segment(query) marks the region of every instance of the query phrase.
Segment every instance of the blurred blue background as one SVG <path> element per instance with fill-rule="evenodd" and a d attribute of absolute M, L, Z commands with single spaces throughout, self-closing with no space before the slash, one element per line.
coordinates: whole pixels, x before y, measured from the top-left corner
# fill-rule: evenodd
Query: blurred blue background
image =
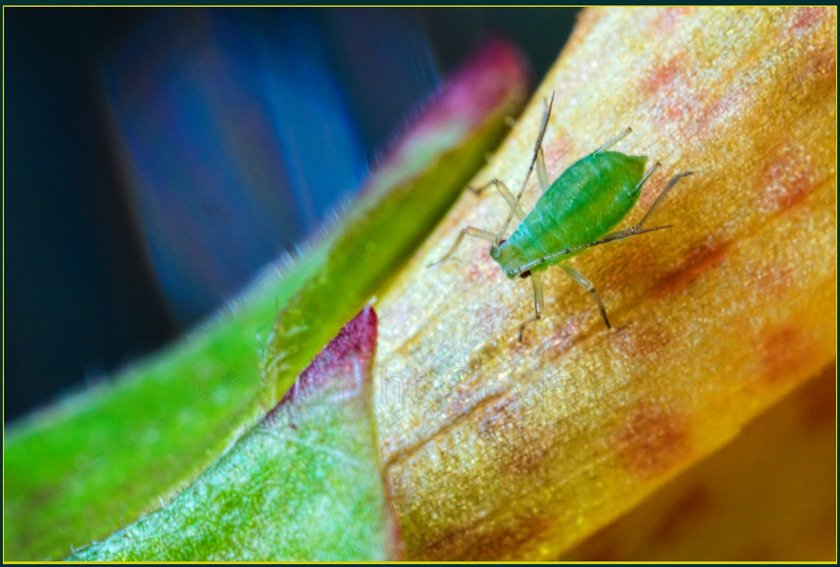
<path fill-rule="evenodd" d="M 555 59 L 573 27 L 576 9 L 243 9 L 5 8 L 4 173 L 4 417 L 6 421 L 171 340 L 237 292 L 267 262 L 300 244 L 322 224 L 331 210 L 354 192 L 415 106 L 430 94 L 483 38 L 502 36 L 516 43 L 531 62 L 533 77 L 540 78 Z"/>

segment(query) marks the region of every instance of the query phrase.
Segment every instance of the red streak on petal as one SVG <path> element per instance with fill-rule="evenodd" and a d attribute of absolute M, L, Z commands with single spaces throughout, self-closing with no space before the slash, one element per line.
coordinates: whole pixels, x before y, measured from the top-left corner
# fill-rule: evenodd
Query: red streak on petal
<path fill-rule="evenodd" d="M 671 341 L 672 337 L 665 327 L 659 324 L 652 324 L 641 322 L 634 322 L 625 327 L 617 328 L 615 332 L 609 335 L 609 339 L 612 345 L 627 356 L 634 359 L 643 359 L 660 360 L 664 358 L 665 348 Z"/>
<path fill-rule="evenodd" d="M 653 27 L 657 29 L 664 34 L 671 34 L 673 31 L 677 23 L 683 18 L 695 10 L 693 7 L 672 7 L 672 8 L 663 8 L 652 23 Z"/>
<path fill-rule="evenodd" d="M 749 284 L 762 292 L 771 296 L 784 297 L 790 290 L 794 284 L 794 279 L 792 276 L 792 269 L 784 269 L 768 260 L 749 272 Z"/>
<path fill-rule="evenodd" d="M 790 25 L 789 30 L 795 35 L 808 31 L 815 27 L 823 18 L 828 16 L 829 9 L 825 7 L 803 7 L 795 10 L 793 18 Z"/>
<path fill-rule="evenodd" d="M 684 290 L 695 280 L 705 272 L 721 264 L 725 259 L 731 243 L 708 240 L 695 247 L 678 267 L 665 274 L 654 286 L 653 293 L 658 296 L 663 296 Z"/>
<path fill-rule="evenodd" d="M 800 368 L 814 357 L 814 347 L 803 331 L 791 326 L 784 326 L 770 332 L 766 337 L 761 346 L 765 373 L 763 381 L 769 385 L 774 385 L 798 377 L 800 373 Z"/>
<path fill-rule="evenodd" d="M 684 424 L 684 417 L 674 411 L 661 406 L 644 403 L 635 407 L 628 419 L 623 423 L 614 436 L 612 444 L 622 463 L 629 471 L 644 479 L 651 479 L 665 473 L 679 463 L 688 454 L 688 433 Z"/>
<path fill-rule="evenodd" d="M 661 62 L 654 65 L 650 71 L 641 81 L 640 88 L 645 96 L 651 96 L 671 85 L 674 81 L 684 69 L 681 55 L 678 55 L 665 62 Z"/>
<path fill-rule="evenodd" d="M 569 166 L 581 156 L 576 155 L 575 143 L 568 133 L 559 128 L 553 131 L 552 140 L 543 144 L 546 162 L 546 167 L 550 183 L 557 179 L 563 172 L 563 168 L 557 164 L 562 159 L 568 156 Z M 539 191 L 539 189 L 534 190 Z"/>
<path fill-rule="evenodd" d="M 814 175 L 810 168 L 806 157 L 802 150 L 786 146 L 767 164 L 757 183 L 757 189 L 762 195 L 762 201 L 760 205 L 765 212 L 782 211 L 790 209 L 803 201 L 814 190 Z"/>

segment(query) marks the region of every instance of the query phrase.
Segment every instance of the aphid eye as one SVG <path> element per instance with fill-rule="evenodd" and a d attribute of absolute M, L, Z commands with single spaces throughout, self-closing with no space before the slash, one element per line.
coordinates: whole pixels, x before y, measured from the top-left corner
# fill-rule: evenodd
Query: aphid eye
<path fill-rule="evenodd" d="M 502 239 L 499 243 L 497 247 L 499 247 L 505 243 L 506 241 L 506 239 Z"/>
<path fill-rule="evenodd" d="M 520 278 L 525 279 L 532 275 L 530 270 L 525 270 L 524 272 L 520 273 Z"/>

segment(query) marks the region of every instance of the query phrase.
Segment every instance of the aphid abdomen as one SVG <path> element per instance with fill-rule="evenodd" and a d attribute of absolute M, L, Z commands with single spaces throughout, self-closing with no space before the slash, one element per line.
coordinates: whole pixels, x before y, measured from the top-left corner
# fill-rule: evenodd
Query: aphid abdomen
<path fill-rule="evenodd" d="M 646 156 L 630 156 L 616 152 L 604 152 L 590 155 L 575 163 L 560 176 L 540 198 L 531 212 L 522 222 L 528 229 L 531 245 L 518 243 L 530 262 L 553 252 L 590 243 L 608 233 L 631 211 L 640 195 L 636 188 L 644 173 Z M 517 240 L 515 233 L 511 238 L 512 242 Z"/>

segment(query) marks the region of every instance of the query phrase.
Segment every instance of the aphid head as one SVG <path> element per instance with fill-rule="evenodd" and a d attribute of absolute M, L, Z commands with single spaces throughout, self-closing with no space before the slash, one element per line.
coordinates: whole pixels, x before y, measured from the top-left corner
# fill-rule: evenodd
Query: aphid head
<path fill-rule="evenodd" d="M 506 240 L 501 240 L 498 246 L 493 245 L 490 249 L 490 257 L 499 264 L 508 279 L 514 279 L 518 277 L 522 274 L 521 267 L 526 261 L 518 247 L 506 243 Z"/>
<path fill-rule="evenodd" d="M 493 244 L 490 249 L 490 254 L 491 258 L 495 260 L 498 264 L 502 246 L 506 243 L 506 239 L 502 239 L 498 244 Z"/>

